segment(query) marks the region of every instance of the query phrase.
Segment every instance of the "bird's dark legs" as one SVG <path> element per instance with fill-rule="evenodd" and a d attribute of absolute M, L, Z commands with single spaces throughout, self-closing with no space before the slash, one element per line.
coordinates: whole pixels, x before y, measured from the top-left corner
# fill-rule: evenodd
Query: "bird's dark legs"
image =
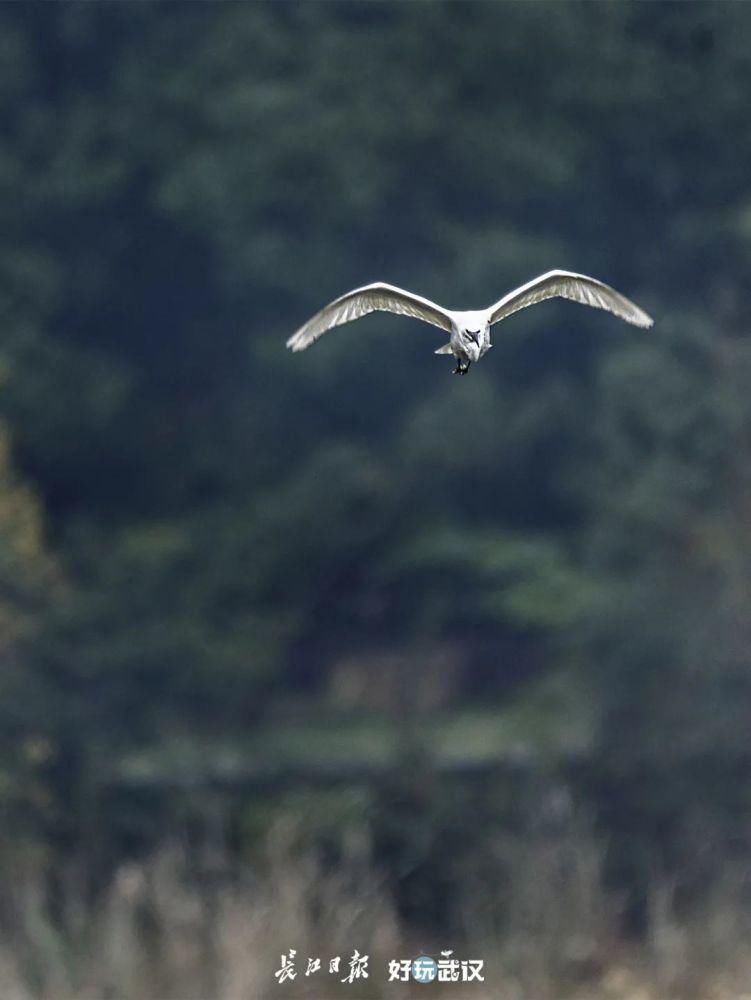
<path fill-rule="evenodd" d="M 470 361 L 463 361 L 458 358 L 456 360 L 457 364 L 456 368 L 453 370 L 453 374 L 466 375 L 469 369 L 470 365 Z"/>

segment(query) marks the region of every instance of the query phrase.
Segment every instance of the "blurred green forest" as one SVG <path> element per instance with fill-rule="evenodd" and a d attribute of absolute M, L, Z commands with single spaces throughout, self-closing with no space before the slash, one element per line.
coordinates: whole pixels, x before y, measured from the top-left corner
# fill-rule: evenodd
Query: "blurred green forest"
<path fill-rule="evenodd" d="M 361 788 L 320 809 L 334 827 L 350 811 L 372 815 L 382 860 L 412 885 L 404 898 L 420 917 L 439 899 L 446 866 L 541 785 L 584 805 L 611 846 L 612 880 L 636 895 L 654 868 L 683 871 L 686 882 L 711 880 L 730 857 L 748 858 L 751 761 L 751 290 L 751 7 L 744 3 L 543 3 L 30 3 L 0 5 L 0 421 L 0 799 L 7 842 L 106 860 L 157 839 L 220 792 L 237 843 L 250 842 L 279 795 L 296 796 L 318 772 Z M 301 357 L 284 350 L 284 339 L 314 311 L 347 288 L 379 279 L 402 285 L 454 308 L 478 307 L 553 266 L 586 272 L 613 284 L 655 315 L 653 331 L 634 331 L 601 313 L 558 302 L 519 314 L 495 331 L 495 351 L 465 379 L 453 379 L 429 327 L 378 314 L 339 331 Z"/>

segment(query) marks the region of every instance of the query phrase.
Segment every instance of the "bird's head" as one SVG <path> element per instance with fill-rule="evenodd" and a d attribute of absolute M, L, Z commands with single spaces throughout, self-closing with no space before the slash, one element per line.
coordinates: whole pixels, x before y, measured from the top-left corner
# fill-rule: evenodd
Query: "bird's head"
<path fill-rule="evenodd" d="M 486 323 L 477 323 L 461 328 L 459 338 L 461 346 L 468 358 L 472 362 L 477 362 L 487 351 L 490 347 L 489 336 L 489 325 Z"/>

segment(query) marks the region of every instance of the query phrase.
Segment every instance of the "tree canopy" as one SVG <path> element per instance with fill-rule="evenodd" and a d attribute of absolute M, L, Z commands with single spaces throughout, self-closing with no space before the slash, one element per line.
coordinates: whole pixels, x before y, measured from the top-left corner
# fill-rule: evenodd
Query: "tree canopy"
<path fill-rule="evenodd" d="M 584 793 L 602 806 L 603 822 L 639 838 L 680 837 L 704 822 L 732 841 L 748 808 L 748 787 L 733 778 L 747 763 L 751 710 L 748 600 L 751 583 L 749 536 L 748 272 L 751 226 L 748 175 L 749 9 L 743 4 L 368 3 L 4 5 L 0 10 L 0 281 L 1 352 L 0 561 L 3 668 L 0 692 L 0 797 L 58 832 L 71 823 L 70 802 L 110 777 L 124 758 L 177 736 L 197 744 L 217 734 L 239 747 L 257 721 L 281 710 L 398 715 L 410 697 L 439 711 L 530 708 L 529 737 L 535 739 L 533 704 L 553 690 L 560 713 L 588 712 Z M 652 332 L 633 331 L 600 313 L 560 303 L 536 307 L 497 328 L 494 352 L 466 379 L 451 379 L 429 328 L 380 314 L 331 334 L 304 356 L 284 351 L 284 340 L 311 312 L 350 287 L 378 279 L 400 284 L 453 307 L 480 306 L 552 266 L 584 271 L 616 285 L 656 316 Z M 413 664 L 415 680 L 391 684 L 388 663 Z"/>

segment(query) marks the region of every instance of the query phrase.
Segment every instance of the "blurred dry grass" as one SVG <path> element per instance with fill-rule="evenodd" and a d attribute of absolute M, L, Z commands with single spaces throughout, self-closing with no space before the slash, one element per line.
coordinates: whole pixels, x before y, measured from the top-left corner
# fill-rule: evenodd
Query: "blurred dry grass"
<path fill-rule="evenodd" d="M 169 844 L 147 862 L 121 865 L 107 891 L 96 902 L 87 902 L 74 875 L 68 878 L 54 903 L 34 867 L 6 866 L 0 885 L 0 996 L 5 1000 L 264 1000 L 404 998 L 415 994 L 414 984 L 386 983 L 387 961 L 452 947 L 458 957 L 484 959 L 485 985 L 437 983 L 420 988 L 420 995 L 480 1000 L 751 1000 L 751 922 L 741 878 L 729 879 L 702 907 L 679 919 L 672 886 L 656 885 L 652 893 L 647 938 L 638 945 L 625 945 L 618 932 L 619 901 L 603 888 L 603 851 L 584 823 L 575 822 L 552 838 L 495 842 L 487 861 L 488 879 L 467 883 L 460 907 L 464 928 L 461 941 L 426 941 L 401 922 L 386 884 L 372 863 L 367 834 L 354 830 L 346 837 L 334 866 L 302 848 L 302 831 L 287 819 L 274 826 L 261 862 L 242 869 L 225 857 L 190 859 L 179 844 Z M 370 979 L 349 985 L 341 982 L 354 947 L 369 955 Z M 297 980 L 280 985 L 274 979 L 282 952 L 297 949 Z M 314 978 L 304 976 L 307 957 L 321 956 L 323 966 Z M 337 977 L 328 975 L 328 958 L 340 954 L 342 969 Z"/>

